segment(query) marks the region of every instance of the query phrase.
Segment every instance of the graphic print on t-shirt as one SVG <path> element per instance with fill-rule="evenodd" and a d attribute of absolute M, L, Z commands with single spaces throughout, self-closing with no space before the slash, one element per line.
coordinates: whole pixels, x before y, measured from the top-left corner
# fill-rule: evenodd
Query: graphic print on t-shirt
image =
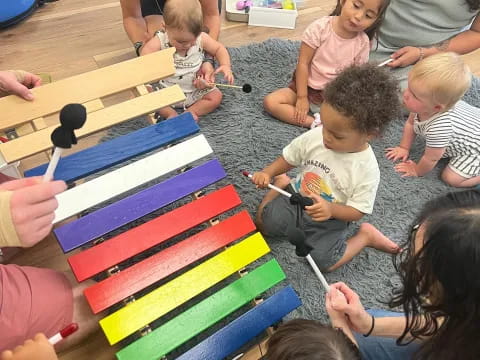
<path fill-rule="evenodd" d="M 306 172 L 303 176 L 300 186 L 301 191 L 305 194 L 307 194 L 310 192 L 316 194 L 320 196 L 324 199 L 330 202 L 335 202 L 331 189 L 319 175 L 313 172 Z"/>

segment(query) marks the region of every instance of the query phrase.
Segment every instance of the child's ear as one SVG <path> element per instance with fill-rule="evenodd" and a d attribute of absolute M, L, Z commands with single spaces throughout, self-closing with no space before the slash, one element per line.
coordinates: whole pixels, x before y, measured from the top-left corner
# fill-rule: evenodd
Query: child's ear
<path fill-rule="evenodd" d="M 445 110 L 446 106 L 443 104 L 436 104 L 434 107 L 435 112 L 440 113 L 438 112 L 443 112 Z"/>

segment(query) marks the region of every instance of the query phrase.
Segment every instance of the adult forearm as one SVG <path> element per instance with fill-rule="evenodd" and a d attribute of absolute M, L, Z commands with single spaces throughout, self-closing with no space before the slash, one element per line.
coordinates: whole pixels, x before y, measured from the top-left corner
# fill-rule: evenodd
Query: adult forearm
<path fill-rule="evenodd" d="M 402 334 L 405 329 L 406 325 L 406 319 L 403 315 L 399 317 L 375 317 L 375 325 L 373 330 L 371 334 L 373 336 L 378 336 L 398 338 Z"/>
<path fill-rule="evenodd" d="M 151 37 L 148 32 L 146 23 L 143 17 L 140 18 L 128 17 L 123 19 L 124 27 L 127 34 L 129 38 L 132 43 L 139 42 L 146 43 Z"/>
<path fill-rule="evenodd" d="M 452 38 L 443 41 L 430 47 L 424 49 L 425 56 L 430 56 L 440 52 L 449 51 L 454 52 L 460 54 L 466 54 L 471 52 L 480 48 L 480 32 L 471 30 L 467 30 Z"/>
<path fill-rule="evenodd" d="M 209 16 L 205 16 L 204 20 L 204 24 L 209 30 L 209 34 L 214 40 L 218 40 L 218 39 L 220 32 L 220 16 L 218 15 L 213 15 Z"/>

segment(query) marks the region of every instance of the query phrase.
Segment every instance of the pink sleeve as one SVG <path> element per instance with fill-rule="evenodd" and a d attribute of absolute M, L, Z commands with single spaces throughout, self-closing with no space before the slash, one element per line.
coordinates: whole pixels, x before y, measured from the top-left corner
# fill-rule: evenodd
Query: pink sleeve
<path fill-rule="evenodd" d="M 324 17 L 315 21 L 308 26 L 304 32 L 302 36 L 302 41 L 311 48 L 316 49 L 321 45 L 322 41 L 322 37 L 323 31 L 325 27 L 328 22 L 328 17 Z"/>
<path fill-rule="evenodd" d="M 370 43 L 365 33 L 365 37 L 362 37 L 362 42 L 361 40 L 359 51 L 355 57 L 354 61 L 355 65 L 360 65 L 368 62 L 369 58 L 370 47 Z"/>

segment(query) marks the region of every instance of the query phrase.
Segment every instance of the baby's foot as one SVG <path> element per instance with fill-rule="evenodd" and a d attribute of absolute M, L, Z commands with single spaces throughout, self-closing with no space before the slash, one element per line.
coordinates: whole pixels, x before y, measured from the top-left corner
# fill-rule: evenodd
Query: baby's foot
<path fill-rule="evenodd" d="M 198 115 L 193 111 L 190 110 L 185 112 L 190 112 L 192 115 L 196 123 L 197 122 L 198 124 L 199 119 Z"/>
<path fill-rule="evenodd" d="M 388 238 L 382 233 L 372 225 L 368 223 L 362 223 L 360 226 L 359 232 L 361 232 L 367 236 L 368 240 L 368 246 L 384 252 L 394 254 L 400 252 L 400 248 L 398 245 Z"/>

